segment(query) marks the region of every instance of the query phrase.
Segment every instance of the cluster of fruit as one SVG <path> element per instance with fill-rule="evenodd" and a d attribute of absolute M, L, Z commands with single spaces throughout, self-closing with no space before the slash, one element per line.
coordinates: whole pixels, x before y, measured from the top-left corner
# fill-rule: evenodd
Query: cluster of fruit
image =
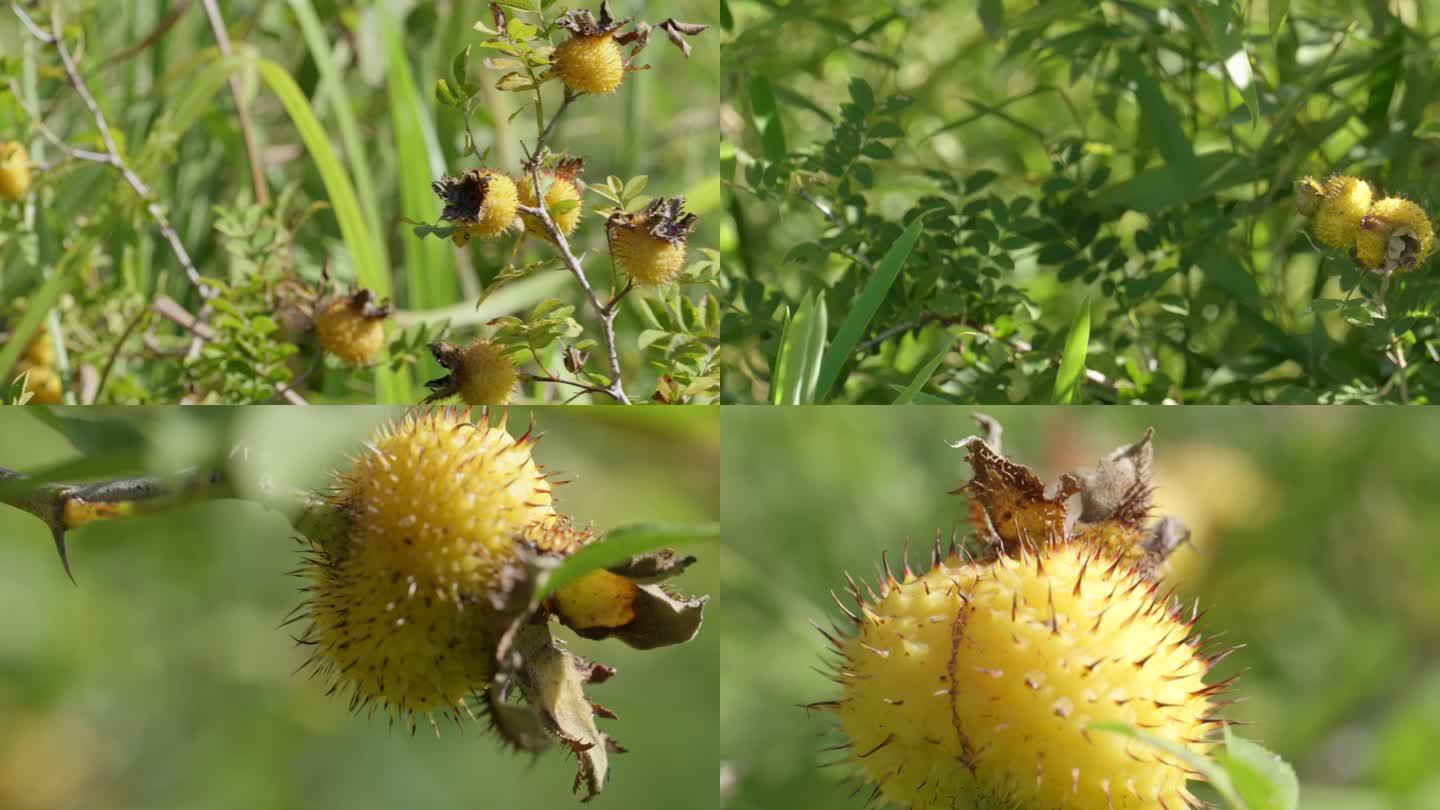
<path fill-rule="evenodd" d="M 1309 176 L 1299 184 L 1298 192 L 1300 213 L 1312 217 L 1312 232 L 1321 243 L 1332 248 L 1353 252 L 1361 265 L 1370 270 L 1386 274 L 1411 270 L 1427 259 L 1434 250 L 1434 230 L 1428 214 L 1417 203 L 1398 197 L 1385 197 L 1376 201 L 1373 189 L 1365 180 L 1349 175 L 1332 175 L 1323 184 Z"/>

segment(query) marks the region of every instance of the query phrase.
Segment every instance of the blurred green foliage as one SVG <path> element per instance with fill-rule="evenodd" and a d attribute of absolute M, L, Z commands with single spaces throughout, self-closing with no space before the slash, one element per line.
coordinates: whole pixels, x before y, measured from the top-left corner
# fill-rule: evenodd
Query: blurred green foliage
<path fill-rule="evenodd" d="M 33 122 L 32 113 L 72 148 L 104 151 L 92 115 L 71 87 L 54 49 L 29 36 L 9 7 L 0 12 L 0 141 L 23 141 L 40 170 L 24 203 L 0 202 L 0 364 L 5 367 L 43 321 L 63 348 L 56 363 L 70 403 L 85 401 L 86 380 L 101 377 L 100 403 L 145 404 L 190 398 L 226 403 L 279 401 L 277 385 L 291 380 L 312 401 L 418 402 L 424 381 L 442 375 L 422 345 L 447 327 L 458 341 L 488 333 L 486 323 L 505 314 L 526 318 L 547 299 L 574 305 L 588 335 L 599 327 L 574 278 L 556 265 L 554 249 L 532 237 L 517 254 L 515 237 L 458 249 L 443 239 L 422 240 L 408 222 L 435 222 L 443 205 L 428 187 L 433 179 L 475 167 L 465 116 L 435 100 L 434 85 L 460 71 L 478 94 L 468 125 L 475 153 L 488 153 L 488 165 L 515 174 L 536 136 L 526 94 L 499 92 L 475 23 L 493 19 L 484 0 L 421 3 L 410 0 L 226 0 L 216 3 L 236 56 L 221 61 L 204 3 L 83 2 L 21 4 L 46 32 L 52 10 L 61 8 L 66 40 L 126 162 L 146 184 L 201 275 L 225 290 L 217 304 L 220 336 L 206 344 L 203 360 L 185 359 L 191 334 L 147 307 L 165 296 L 193 314 L 202 308 L 198 293 L 137 196 L 110 166 L 68 158 Z M 693 136 L 712 127 L 718 99 L 720 49 L 714 37 L 699 38 L 688 61 L 659 34 L 637 61 L 652 69 L 630 74 L 615 95 L 579 99 L 567 112 L 548 142 L 554 150 L 584 156 L 588 181 L 648 176 L 648 195 L 684 195 L 701 224 L 690 240 L 692 262 L 706 263 L 717 240 L 719 193 L 713 140 Z M 367 286 L 400 310 L 390 327 L 392 364 L 358 371 L 319 356 L 303 326 L 307 298 L 281 282 L 298 282 L 313 292 L 326 266 L 339 287 Z M 691 315 L 705 285 L 686 285 L 679 294 L 634 293 L 617 319 L 619 357 L 638 399 L 649 397 L 668 370 L 694 360 L 666 350 L 672 333 L 695 333 L 696 317 L 676 325 L 666 306 Z M 586 195 L 586 215 L 571 244 L 597 286 L 611 275 L 599 196 Z M 714 5 L 698 0 L 614 2 L 616 15 L 714 24 Z M 270 203 L 259 202 L 235 94 L 247 109 Z M 510 14 L 542 7 L 548 21 L 567 6 L 597 9 L 597 3 L 526 2 L 510 4 Z M 576 388 L 535 385 L 524 393 L 542 403 L 571 396 Z M 562 366 L 559 345 L 538 357 L 552 371 Z M 559 104 L 559 81 L 543 87 L 549 111 Z M 497 291 L 491 287 L 524 271 L 528 276 Z"/>
<path fill-rule="evenodd" d="M 840 402 L 888 403 L 923 370 L 926 396 L 962 403 L 1051 402 L 1071 326 L 1088 299 L 1092 309 L 1081 401 L 1269 402 L 1433 401 L 1440 386 L 1437 272 L 1433 260 L 1381 290 L 1380 279 L 1340 251 L 1318 247 L 1295 209 L 1292 185 L 1307 174 L 1352 173 L 1436 211 L 1440 198 L 1433 120 L 1440 74 L 1430 53 L 1440 22 L 1440 5 L 1430 0 L 1391 2 L 1206 0 L 1191 3 L 986 0 L 979 2 L 729 0 L 721 157 L 729 218 L 721 240 L 735 308 L 723 327 L 728 401 L 764 401 L 777 383 L 782 321 L 810 296 L 822 296 L 831 315 L 858 307 L 881 259 L 908 225 L 924 215 L 923 235 L 858 346 L 840 345 L 847 373 L 830 395 Z M 932 374 L 924 365 L 938 350 L 946 359 Z"/>
<path fill-rule="evenodd" d="M 1440 546 L 1433 541 L 1440 516 L 1440 421 L 1430 413 L 1281 407 L 1098 410 L 1091 408 L 998 407 L 985 410 L 1004 424 L 1005 452 L 1053 483 L 1060 473 L 1091 468 L 1100 456 L 1155 427 L 1157 513 L 1177 515 L 1195 530 L 1194 542 L 1172 557 L 1169 581 L 1187 601 L 1199 598 L 1205 635 L 1245 646 L 1222 664 L 1214 679 L 1241 672 L 1229 718 L 1250 723 L 1238 732 L 1278 752 L 1298 768 L 1305 810 L 1424 810 L 1440 805 L 1440 774 L 1432 754 L 1440 747 Z M 843 571 L 873 580 L 883 550 L 895 565 L 909 538 L 912 563 L 920 565 L 937 530 L 968 532 L 964 497 L 945 494 L 971 477 L 963 453 L 944 444 L 978 432 L 967 408 L 725 408 L 722 416 L 723 612 L 717 613 L 722 634 L 721 753 L 726 806 L 740 810 L 814 806 L 862 808 L 867 790 L 851 799 L 840 768 L 819 770 L 820 749 L 835 742 L 828 715 L 809 716 L 798 705 L 832 697 L 838 688 L 823 676 L 823 640 L 809 625 L 840 615 L 828 593 L 843 590 Z"/>
<path fill-rule="evenodd" d="M 0 806 L 8 810 L 345 807 L 349 808 L 568 807 L 575 762 L 556 749 L 535 760 L 505 752 L 479 725 L 441 726 L 442 737 L 389 730 L 384 717 L 351 717 L 342 699 L 325 697 L 322 682 L 291 675 L 307 656 L 278 625 L 300 599 L 300 581 L 284 575 L 298 566 L 300 549 L 286 520 L 252 502 L 226 501 L 190 505 L 164 514 L 87 525 L 69 534 L 78 588 L 65 578 L 44 525 L 22 511 L 0 506 L 0 686 Z M 710 409 L 600 408 L 510 410 L 510 426 L 522 433 L 532 415 L 544 435 L 535 452 L 539 463 L 573 481 L 558 489 L 559 508 L 602 529 L 643 521 L 706 522 L 718 519 L 718 415 Z M 630 752 L 614 758 L 611 785 L 592 805 L 613 808 L 714 807 L 719 636 L 706 627 L 692 643 L 642 654 L 621 645 L 567 637 L 572 650 L 618 667 L 618 676 L 591 694 L 621 718 L 604 724 Z M 257 472 L 281 485 L 324 486 L 328 472 L 398 410 L 374 407 L 316 408 L 55 410 L 93 430 L 71 428 L 93 455 L 130 458 L 136 466 L 160 471 L 188 464 L 231 442 L 246 445 Z M 0 409 L 0 465 L 34 471 L 79 454 L 61 434 L 23 409 Z M 686 593 L 716 593 L 719 546 L 705 542 L 687 549 L 701 560 L 675 584 Z"/>

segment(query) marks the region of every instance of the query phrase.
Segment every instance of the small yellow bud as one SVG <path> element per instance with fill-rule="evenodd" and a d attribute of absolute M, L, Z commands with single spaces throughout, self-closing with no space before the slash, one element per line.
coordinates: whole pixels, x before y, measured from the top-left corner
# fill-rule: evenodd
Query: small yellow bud
<path fill-rule="evenodd" d="M 430 403 L 456 395 L 471 406 L 502 405 L 510 401 L 519 378 L 519 372 L 514 361 L 500 344 L 482 338 L 461 349 L 446 341 L 440 341 L 428 347 L 437 362 L 450 373 L 446 376 L 426 383 L 432 392 L 426 401 Z"/>

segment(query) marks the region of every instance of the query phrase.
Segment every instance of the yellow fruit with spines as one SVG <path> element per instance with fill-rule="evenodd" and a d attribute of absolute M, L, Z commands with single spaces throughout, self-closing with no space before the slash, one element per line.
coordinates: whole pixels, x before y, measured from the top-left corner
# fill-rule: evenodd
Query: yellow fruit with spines
<path fill-rule="evenodd" d="M 32 396 L 27 402 L 31 404 L 54 405 L 63 403 L 63 385 L 60 377 L 53 368 L 47 365 L 38 365 L 22 359 L 16 366 L 16 377 L 27 372 L 26 390 Z"/>
<path fill-rule="evenodd" d="M 1323 198 L 1315 212 L 1312 227 L 1316 238 L 1323 244 L 1333 248 L 1348 250 L 1355 246 L 1357 233 L 1372 201 L 1373 192 L 1366 180 L 1346 175 L 1333 175 L 1326 180 L 1323 191 Z"/>
<path fill-rule="evenodd" d="M 468 409 L 423 409 L 379 430 L 336 483 L 327 500 L 343 522 L 332 538 L 313 543 L 306 569 L 311 585 L 306 612 L 312 623 L 302 640 L 314 649 L 311 665 L 338 688 L 350 690 L 352 707 L 380 705 L 392 716 L 465 711 L 464 697 L 487 687 L 495 667 L 496 629 L 485 620 L 493 614 L 508 564 L 522 558 L 530 535 L 549 540 L 535 545 L 563 546 L 573 535 L 559 531 L 548 479 L 531 455 L 535 440 L 529 432 L 517 439 L 486 413 L 476 422 Z"/>
<path fill-rule="evenodd" d="M 575 34 L 555 48 L 552 58 L 552 69 L 566 86 L 575 91 L 596 94 L 608 94 L 618 89 L 624 79 L 625 67 L 622 52 L 612 33 Z"/>
<path fill-rule="evenodd" d="M 1355 243 L 1357 258 L 1364 267 L 1377 270 L 1389 267 L 1403 272 L 1409 270 L 1429 257 L 1434 249 L 1434 230 L 1428 214 L 1418 204 L 1402 198 L 1388 197 L 1374 203 L 1366 214 Z M 1398 239 L 1398 245 L 1391 242 Z"/>
<path fill-rule="evenodd" d="M 25 195 L 30 186 L 32 178 L 32 168 L 28 152 L 22 143 L 12 142 L 0 142 L 0 197 L 13 201 L 18 201 Z"/>
<path fill-rule="evenodd" d="M 37 366 L 53 366 L 57 360 L 54 343 L 48 330 L 41 330 L 26 347 L 24 357 L 30 364 Z"/>
<path fill-rule="evenodd" d="M 610 248 L 617 264 L 638 286 L 661 286 L 674 281 L 685 268 L 687 250 L 685 241 L 673 241 L 656 237 L 649 233 L 640 230 L 618 229 L 612 233 Z"/>
<path fill-rule="evenodd" d="M 1206 737 L 1218 724 L 1211 699 L 1225 684 L 1206 685 L 1202 680 L 1212 662 L 1200 656 L 1191 621 L 1183 619 L 1123 557 L 1084 543 L 1068 542 L 1033 547 L 986 563 L 937 549 L 932 568 L 921 574 L 887 575 L 874 598 L 857 597 L 853 637 L 832 640 L 842 657 L 836 679 L 843 687 L 843 699 L 816 705 L 838 713 L 851 755 L 886 799 L 919 810 L 986 807 L 1098 810 L 1199 806 L 1186 787 L 1188 768 L 1180 759 L 1123 736 L 1090 729 L 1093 724 L 1126 723 L 1202 756 L 1213 746 Z"/>
<path fill-rule="evenodd" d="M 460 354 L 460 366 L 454 371 L 460 398 L 471 406 L 500 405 L 508 403 L 513 395 L 519 376 L 514 360 L 506 353 L 503 346 L 488 340 L 477 340 L 463 349 Z"/>
<path fill-rule="evenodd" d="M 515 225 L 518 211 L 518 191 L 514 180 L 504 173 L 492 170 L 484 170 L 480 173 L 488 179 L 483 202 L 476 221 L 469 226 L 469 236 L 488 240 L 500 236 Z"/>
<path fill-rule="evenodd" d="M 574 231 L 582 217 L 582 197 L 579 189 L 573 180 L 550 171 L 541 171 L 541 185 L 550 184 L 545 193 L 545 206 L 558 229 L 567 239 Z M 528 173 L 523 175 L 518 185 L 519 201 L 522 206 L 533 208 L 538 206 L 533 175 Z M 551 239 L 538 217 L 520 213 L 527 232 L 546 240 Z M 556 203 L 575 201 L 576 205 L 563 213 L 555 214 Z"/>
<path fill-rule="evenodd" d="M 339 296 L 323 301 L 315 314 L 314 323 L 318 342 L 322 349 L 349 364 L 357 366 L 368 365 L 376 361 L 385 345 L 384 316 L 369 311 L 369 299 L 361 300 L 356 296 Z"/>

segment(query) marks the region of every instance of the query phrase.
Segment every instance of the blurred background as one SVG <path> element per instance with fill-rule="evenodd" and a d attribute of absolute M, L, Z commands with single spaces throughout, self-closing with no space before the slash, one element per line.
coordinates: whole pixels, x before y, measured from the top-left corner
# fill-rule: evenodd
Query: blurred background
<path fill-rule="evenodd" d="M 498 315 L 528 316 L 543 299 L 585 302 L 574 279 L 564 270 L 537 271 L 477 306 L 480 293 L 504 271 L 556 255 L 535 237 L 517 254 L 513 237 L 457 249 L 446 239 L 419 239 L 408 222 L 435 223 L 442 209 L 430 181 L 474 167 L 462 114 L 437 102 L 437 81 L 456 87 L 455 57 L 470 47 L 464 79 L 480 88 L 468 129 L 491 167 L 515 173 L 536 136 L 532 95 L 494 89 L 503 72 L 483 63 L 504 53 L 480 46 L 487 37 L 473 25 L 495 26 L 487 0 L 221 0 L 215 4 L 233 42 L 278 65 L 298 86 L 350 180 L 397 312 L 391 335 L 447 322 L 467 340 Z M 316 159 L 277 94 L 250 67 L 236 72 L 273 204 L 259 206 L 233 90 L 214 72 L 216 40 L 203 2 L 159 0 L 22 3 L 46 27 L 51 9 L 60 8 L 77 58 L 122 150 L 163 206 L 201 275 L 227 283 L 244 315 L 278 316 L 274 306 L 251 311 L 260 281 L 280 273 L 315 285 L 328 260 L 331 277 L 348 289 L 366 272 L 338 226 L 339 206 L 328 193 Z M 0 139 L 25 141 L 36 164 L 52 168 L 35 177 L 34 212 L 0 204 L 0 333 L 14 327 L 54 265 L 65 263 L 69 275 L 49 325 L 60 330 L 72 357 L 62 358 L 62 377 L 86 363 L 103 370 L 117 341 L 124 341 L 100 403 L 176 402 L 186 393 L 230 403 L 268 400 L 274 386 L 255 393 L 217 368 L 180 380 L 180 364 L 164 353 L 185 333 L 158 317 L 127 333 L 126 328 L 161 293 L 194 312 L 198 296 L 133 193 L 108 166 L 70 160 L 33 129 L 26 111 L 41 111 L 49 128 L 78 148 L 100 148 L 92 116 L 68 85 L 53 50 L 37 44 L 7 7 L 0 21 Z M 585 157 L 585 181 L 648 176 L 647 195 L 684 195 L 701 224 L 690 240 L 694 262 L 716 244 L 719 185 L 713 135 L 719 100 L 720 43 L 712 33 L 695 38 L 689 60 L 658 29 L 636 62 L 652 69 L 630 74 L 614 95 L 581 99 L 567 110 L 549 143 L 554 149 Z M 586 194 L 584 221 L 570 241 L 596 285 L 608 288 L 610 271 L 599 196 Z M 373 375 L 340 367 L 332 358 L 303 393 L 314 402 L 377 401 Z M 615 17 L 715 24 L 716 6 L 708 0 L 612 0 Z M 653 389 L 655 376 L 636 337 L 651 324 L 632 300 L 617 319 L 623 361 L 637 390 Z M 509 17 L 533 20 L 538 6 L 550 22 L 566 8 L 598 10 L 600 0 L 506 1 Z M 267 372 L 285 359 L 253 329 L 234 361 Z M 420 348 L 421 368 L 395 390 L 415 402 L 438 368 Z M 547 117 L 560 102 L 560 81 L 544 85 Z M 581 310 L 576 315 L 599 338 L 594 316 Z M 185 392 L 181 383 L 201 377 L 203 392 Z"/>
<path fill-rule="evenodd" d="M 1184 597 L 1200 599 L 1205 634 L 1246 646 L 1223 663 L 1215 678 L 1241 672 L 1229 718 L 1250 723 L 1237 732 L 1279 752 L 1298 769 L 1305 810 L 1429 810 L 1440 805 L 1440 647 L 1440 498 L 1440 417 L 1427 411 L 1192 407 L 1183 409 L 985 408 L 1003 423 L 1006 456 L 1030 466 L 1050 484 L 1063 472 L 1092 468 L 1100 456 L 1155 427 L 1157 514 L 1174 514 L 1194 529 L 1193 543 L 1176 551 L 1170 580 Z M 721 747 L 723 804 L 736 810 L 800 807 L 862 808 L 866 795 L 850 798 L 838 769 L 817 770 L 820 747 L 834 743 L 829 717 L 808 715 L 797 705 L 830 698 L 838 689 L 822 675 L 822 639 L 809 624 L 839 616 L 828 591 L 842 592 L 844 570 L 873 581 L 882 550 L 895 560 L 909 537 L 917 565 L 937 530 L 965 527 L 966 499 L 945 493 L 970 480 L 964 453 L 945 444 L 978 432 L 969 408 L 724 408 L 722 611 Z"/>
<path fill-rule="evenodd" d="M 70 533 L 69 544 L 78 587 L 66 580 L 45 525 L 22 511 L 0 504 L 0 723 L 0 807 L 4 810 L 192 810 L 330 807 L 363 808 L 571 807 L 575 763 L 556 749 L 532 759 L 506 752 L 477 724 L 442 726 L 442 734 L 391 732 L 383 716 L 356 717 L 318 681 L 291 674 L 307 656 L 278 624 L 299 601 L 299 581 L 284 575 L 299 565 L 300 549 L 285 518 L 247 501 L 192 504 L 168 513 L 87 525 Z M 574 481 L 558 489 L 559 508 L 602 529 L 645 521 L 712 522 L 718 519 L 718 415 L 711 409 L 598 408 L 511 410 L 512 433 L 523 432 L 532 415 L 544 436 L 534 452 L 540 464 Z M 708 626 L 689 644 L 639 654 L 618 642 L 592 643 L 559 630 L 576 652 L 618 667 L 618 677 L 589 693 L 620 716 L 604 726 L 630 752 L 612 758 L 611 784 L 591 805 L 598 808 L 714 808 L 719 636 Z M 108 470 L 175 469 L 233 441 L 247 444 L 260 472 L 281 484 L 324 486 L 328 472 L 398 410 L 369 407 L 323 409 L 279 408 L 57 410 L 64 424 Z M 0 409 L 0 465 L 29 472 L 81 457 L 61 432 L 26 409 Z M 718 547 L 703 543 L 692 549 L 701 561 L 675 583 L 684 593 L 717 595 Z"/>

